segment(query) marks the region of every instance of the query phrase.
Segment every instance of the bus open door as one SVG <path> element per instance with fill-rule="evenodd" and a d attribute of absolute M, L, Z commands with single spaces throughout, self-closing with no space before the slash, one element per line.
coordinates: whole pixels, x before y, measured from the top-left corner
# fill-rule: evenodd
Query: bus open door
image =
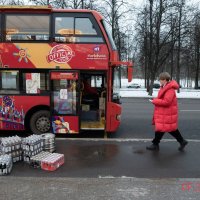
<path fill-rule="evenodd" d="M 120 105 L 119 106 L 120 100 L 116 100 L 116 98 L 114 98 L 114 94 L 116 96 L 113 86 L 112 91 L 112 99 L 108 100 L 107 104 L 106 121 L 106 131 L 109 132 L 115 132 L 118 128 L 120 125 L 121 121 L 121 117 L 122 109 Z M 133 73 L 133 63 L 131 62 L 116 61 L 112 61 L 111 63 L 110 61 L 110 66 L 111 66 L 113 70 L 118 68 L 119 67 L 127 67 L 127 74 L 128 82 L 130 82 L 132 81 Z M 114 82 L 115 75 L 113 73 L 112 77 Z M 111 86 L 115 84 L 110 83 Z M 122 77 L 118 76 L 119 79 Z M 118 95 L 116 95 L 120 97 L 117 98 L 119 98 L 121 97 Z M 118 90 L 120 87 L 119 85 L 119 87 Z"/>
<path fill-rule="evenodd" d="M 50 72 L 50 79 L 51 95 L 50 99 L 51 115 L 51 122 L 52 132 L 56 134 L 70 134 L 79 133 L 80 127 L 79 115 L 80 105 L 80 95 L 78 91 L 79 79 L 79 72 L 70 70 L 71 71 L 61 70 L 53 70 L 51 71 Z"/>

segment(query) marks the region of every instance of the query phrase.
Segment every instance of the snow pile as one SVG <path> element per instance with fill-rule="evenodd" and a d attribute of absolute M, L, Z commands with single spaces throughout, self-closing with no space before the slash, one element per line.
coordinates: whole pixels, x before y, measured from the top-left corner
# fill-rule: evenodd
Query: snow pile
<path fill-rule="evenodd" d="M 130 83 L 129 84 L 127 79 L 123 79 L 121 80 L 122 88 L 120 90 L 120 96 L 123 97 L 145 97 L 147 98 L 156 97 L 158 93 L 159 89 L 154 89 L 153 91 L 153 95 L 151 96 L 149 96 L 144 87 L 144 79 L 135 79 Z M 181 88 L 180 91 L 180 93 L 177 93 L 177 97 L 180 98 L 200 98 L 200 90 L 189 89 Z M 136 89 L 134 88 L 127 88 L 128 85 L 133 83 L 137 83 L 137 84 L 141 85 L 141 88 Z"/>

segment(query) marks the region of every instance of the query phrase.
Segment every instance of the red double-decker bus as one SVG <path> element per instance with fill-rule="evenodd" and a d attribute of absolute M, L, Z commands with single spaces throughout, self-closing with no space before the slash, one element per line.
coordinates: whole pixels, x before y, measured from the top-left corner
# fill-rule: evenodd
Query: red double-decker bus
<path fill-rule="evenodd" d="M 107 132 L 114 132 L 120 124 L 121 108 L 117 91 L 119 88 L 119 66 L 128 66 L 128 77 L 131 81 L 132 75 L 132 63 L 119 61 L 116 47 L 103 19 L 101 15 L 95 11 L 87 10 L 70 10 L 52 9 L 51 7 L 35 6 L 2 6 L 0 9 L 0 70 L 0 130 L 29 130 L 34 133 L 39 134 L 48 132 L 69 134 L 78 133 L 82 130 L 104 130 Z"/>

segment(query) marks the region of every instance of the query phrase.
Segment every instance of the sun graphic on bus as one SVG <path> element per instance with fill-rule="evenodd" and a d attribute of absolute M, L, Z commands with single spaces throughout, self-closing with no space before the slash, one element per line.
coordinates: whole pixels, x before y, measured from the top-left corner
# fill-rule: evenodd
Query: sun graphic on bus
<path fill-rule="evenodd" d="M 17 46 L 16 46 L 19 50 L 19 52 L 17 53 L 13 53 L 14 56 L 19 56 L 18 62 L 21 62 L 22 60 L 23 59 L 27 64 L 28 62 L 28 57 L 31 57 L 29 56 L 31 55 L 27 54 L 27 49 L 23 49 Z"/>

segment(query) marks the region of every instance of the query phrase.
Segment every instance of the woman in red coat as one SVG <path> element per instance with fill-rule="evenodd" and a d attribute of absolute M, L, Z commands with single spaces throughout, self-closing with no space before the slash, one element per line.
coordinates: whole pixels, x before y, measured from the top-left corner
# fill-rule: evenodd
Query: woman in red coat
<path fill-rule="evenodd" d="M 171 82 L 170 79 L 171 79 L 169 73 L 165 72 L 164 72 L 159 75 L 159 78 L 161 87 L 158 94 L 158 97 L 153 99 L 154 100 L 150 100 L 154 105 L 155 106 L 153 118 L 153 125 L 155 125 L 155 137 L 152 142 L 153 144 L 147 147 L 148 150 L 159 150 L 159 145 L 160 141 L 165 133 L 165 132 L 169 132 L 180 144 L 179 150 L 182 151 L 187 144 L 188 142 L 184 140 L 180 133 L 178 129 L 178 108 L 176 94 L 175 89 L 176 91 L 179 87 L 179 86 L 176 81 L 172 80 Z"/>

